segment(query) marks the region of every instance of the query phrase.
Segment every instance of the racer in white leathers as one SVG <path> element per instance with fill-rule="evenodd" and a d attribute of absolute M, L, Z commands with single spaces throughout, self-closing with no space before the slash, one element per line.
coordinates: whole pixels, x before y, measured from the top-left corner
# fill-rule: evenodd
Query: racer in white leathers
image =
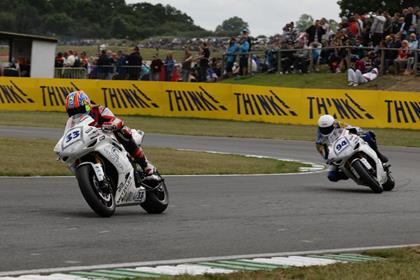
<path fill-rule="evenodd" d="M 358 127 L 342 124 L 335 120 L 333 116 L 329 115 L 324 115 L 319 118 L 318 123 L 318 127 L 316 139 L 316 147 L 318 151 L 323 157 L 326 161 L 328 159 L 329 149 L 328 151 L 329 141 L 329 136 L 337 129 L 347 129 L 351 134 L 356 134 L 366 141 L 369 145 L 377 154 L 382 163 L 389 162 L 386 156 L 379 152 L 376 140 L 375 134 L 371 131 L 365 131 Z M 335 165 L 329 165 L 328 174 L 327 176 L 330 181 L 336 182 L 340 180 L 345 180 L 349 178 Z"/>

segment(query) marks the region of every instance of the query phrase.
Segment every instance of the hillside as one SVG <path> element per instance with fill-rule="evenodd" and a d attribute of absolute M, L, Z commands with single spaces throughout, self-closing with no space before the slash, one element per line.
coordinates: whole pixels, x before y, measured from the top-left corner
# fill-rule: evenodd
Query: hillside
<path fill-rule="evenodd" d="M 144 3 L 126 4 L 124 0 L 14 0 L 16 1 L 0 1 L 0 30 L 12 32 L 25 33 L 51 36 L 55 36 L 61 39 L 100 38 L 110 38 L 141 39 L 159 35 L 184 36 L 198 36 L 207 34 L 209 32 L 194 24 L 191 17 L 173 7 L 168 5 Z M 11 2 L 13 2 L 13 9 L 11 9 Z"/>

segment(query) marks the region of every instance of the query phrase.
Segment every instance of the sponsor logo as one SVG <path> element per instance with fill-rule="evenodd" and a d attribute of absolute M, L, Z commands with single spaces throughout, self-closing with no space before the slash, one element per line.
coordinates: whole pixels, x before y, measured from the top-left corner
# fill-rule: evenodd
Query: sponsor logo
<path fill-rule="evenodd" d="M 134 84 L 132 84 L 132 88 L 104 88 L 106 87 L 101 88 L 104 98 L 106 107 L 115 108 L 160 108 L 156 103 Z"/>
<path fill-rule="evenodd" d="M 117 189 L 117 191 L 120 195 L 118 201 L 117 199 L 117 203 L 128 201 L 128 200 L 131 196 L 132 195 L 128 195 L 127 196 L 129 187 L 133 180 L 133 177 L 130 175 L 125 182 L 120 184 Z"/>
<path fill-rule="evenodd" d="M 313 97 L 311 96 L 307 97 L 309 104 L 309 118 L 312 119 L 316 118 L 321 115 L 329 114 L 335 117 L 333 118 L 348 119 L 374 119 L 374 117 L 369 113 L 358 103 L 348 94 L 346 92 L 345 98 L 317 97 Z"/>
<path fill-rule="evenodd" d="M 235 93 L 233 94 L 236 96 L 237 112 L 238 115 L 244 114 L 247 115 L 262 115 L 285 116 L 298 116 L 298 114 L 290 108 L 290 106 L 273 91 L 269 90 L 270 94 L 257 94 Z"/>
<path fill-rule="evenodd" d="M 390 123 L 394 122 L 403 123 L 417 123 L 420 119 L 420 102 L 416 101 L 409 101 L 389 100 L 385 100 L 387 107 L 387 122 Z"/>
<path fill-rule="evenodd" d="M 22 89 L 11 80 L 9 80 L 10 84 L 11 85 L 5 84 L 0 84 L 0 104 L 23 103 L 35 103 Z"/>
<path fill-rule="evenodd" d="M 124 168 L 123 164 L 120 162 L 119 157 L 119 153 L 118 155 L 119 150 L 117 148 L 114 147 L 110 148 L 104 149 L 107 157 L 118 169 L 123 170 Z"/>
<path fill-rule="evenodd" d="M 40 86 L 42 97 L 43 106 L 45 107 L 52 106 L 64 106 L 65 104 L 67 95 L 72 92 L 80 90 L 75 84 L 71 82 L 71 86 L 52 86 L 42 85 Z"/>
<path fill-rule="evenodd" d="M 188 112 L 189 111 L 217 111 L 221 110 L 223 111 L 227 111 L 227 108 L 220 103 L 216 98 L 200 86 L 199 89 L 202 91 L 195 91 L 173 90 L 166 90 L 167 95 L 168 95 L 170 111 Z"/>

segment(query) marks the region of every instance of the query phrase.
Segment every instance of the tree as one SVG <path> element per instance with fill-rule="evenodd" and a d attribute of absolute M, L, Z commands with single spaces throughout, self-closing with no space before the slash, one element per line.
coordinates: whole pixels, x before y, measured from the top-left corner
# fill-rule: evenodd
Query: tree
<path fill-rule="evenodd" d="M 247 22 L 246 22 L 241 18 L 240 18 L 236 16 L 228 19 L 224 20 L 222 24 L 218 26 L 217 27 L 215 31 L 218 35 L 227 36 L 232 36 L 240 34 L 242 30 L 247 29 L 248 31 L 249 26 Z"/>
<path fill-rule="evenodd" d="M 299 19 L 296 23 L 296 27 L 297 27 L 299 31 L 303 32 L 314 23 L 314 20 L 312 16 L 307 14 L 302 14 Z"/>
<path fill-rule="evenodd" d="M 386 10 L 392 14 L 396 12 L 401 12 L 403 8 L 406 8 L 412 6 L 416 6 L 420 5 L 419 0 L 342 0 L 337 2 L 340 7 L 341 11 L 340 16 L 346 16 L 357 13 L 360 14 L 365 14 L 371 12 L 375 12 L 379 9 Z"/>
<path fill-rule="evenodd" d="M 159 4 L 154 5 L 146 2 L 131 4 L 126 4 L 126 0 L 22 0 L 6 1 L 2 0 L 0 4 L 0 30 L 41 35 L 52 35 L 62 38 L 70 39 L 85 38 L 120 38 L 141 39 L 151 36 L 188 34 L 190 37 L 209 32 L 194 24 L 191 17 L 171 6 Z M 13 1 L 13 8 L 9 5 Z"/>

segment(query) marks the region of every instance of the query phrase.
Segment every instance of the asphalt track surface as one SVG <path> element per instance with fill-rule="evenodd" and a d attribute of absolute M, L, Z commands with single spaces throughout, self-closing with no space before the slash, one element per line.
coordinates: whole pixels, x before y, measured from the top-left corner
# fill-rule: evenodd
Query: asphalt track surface
<path fill-rule="evenodd" d="M 167 177 L 171 203 L 168 209 L 163 215 L 148 215 L 138 207 L 117 208 L 116 215 L 111 218 L 99 218 L 92 212 L 83 199 L 74 178 L 0 178 L 0 271 L 31 269 L 186 258 L 356 247 L 420 243 L 420 209 L 419 148 L 382 147 L 383 152 L 389 156 L 397 186 L 394 191 L 375 195 L 367 188 L 355 185 L 351 180 L 335 184 L 328 182 L 324 173 L 296 175 L 264 176 L 237 176 Z M 145 137 L 146 152 L 149 146 L 196 149 L 270 156 L 316 162 L 321 162 L 310 142 L 160 135 L 152 134 Z M 52 129 L 10 128 L 0 127 L 0 136 L 59 139 L 62 130 Z"/>

